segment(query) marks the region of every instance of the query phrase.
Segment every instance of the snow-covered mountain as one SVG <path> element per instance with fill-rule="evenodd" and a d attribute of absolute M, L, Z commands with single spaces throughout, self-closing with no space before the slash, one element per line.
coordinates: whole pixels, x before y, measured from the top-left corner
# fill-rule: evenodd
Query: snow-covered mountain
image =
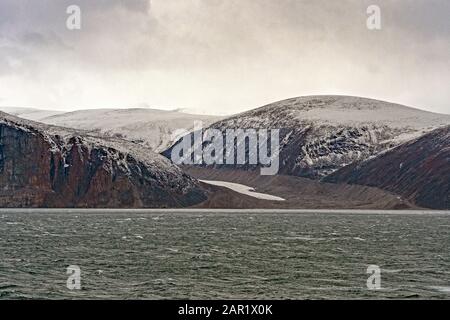
<path fill-rule="evenodd" d="M 309 96 L 290 99 L 278 102 L 253 110 L 236 115 L 214 123 L 209 127 L 221 130 L 225 136 L 226 129 L 280 129 L 280 173 L 318 179 L 328 175 L 339 169 L 357 161 L 364 160 L 438 128 L 450 124 L 450 115 L 438 114 L 391 103 L 364 98 L 343 96 Z M 171 148 L 163 154 L 170 155 Z"/>
<path fill-rule="evenodd" d="M 15 107 L 0 107 L 0 111 L 25 119 L 36 121 L 40 121 L 45 118 L 65 113 L 61 111 L 31 108 Z"/>
<path fill-rule="evenodd" d="M 82 110 L 49 116 L 39 119 L 39 121 L 48 124 L 78 129 L 86 130 L 96 135 L 102 135 L 120 138 L 138 143 L 159 153 L 166 149 L 175 142 L 172 138 L 172 134 L 179 129 L 183 129 L 188 131 L 192 130 L 195 121 L 202 121 L 206 127 L 220 118 L 213 116 L 189 114 L 176 111 L 166 111 L 154 109 L 140 108 L 134 108 L 132 109 L 104 109 Z"/>

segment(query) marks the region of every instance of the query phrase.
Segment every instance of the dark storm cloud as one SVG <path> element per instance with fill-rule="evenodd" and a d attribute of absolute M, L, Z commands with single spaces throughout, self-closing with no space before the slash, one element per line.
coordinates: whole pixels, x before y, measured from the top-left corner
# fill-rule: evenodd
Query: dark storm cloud
<path fill-rule="evenodd" d="M 51 107 L 67 106 L 74 107 L 126 106 L 143 103 L 155 106 L 196 107 L 212 112 L 236 111 L 296 95 L 331 93 L 359 95 L 395 101 L 442 112 L 448 112 L 450 97 L 447 87 L 450 77 L 446 71 L 450 65 L 450 2 L 446 0 L 346 0 L 340 1 L 260 0 L 68 0 L 0 0 L 0 86 L 9 89 L 5 99 L 9 104 L 24 104 Z M 366 28 L 366 7 L 375 3 L 382 9 L 382 30 L 374 32 Z M 82 8 L 82 28 L 79 32 L 66 30 L 66 7 L 74 4 Z M 17 88 L 26 88 L 26 94 Z"/>

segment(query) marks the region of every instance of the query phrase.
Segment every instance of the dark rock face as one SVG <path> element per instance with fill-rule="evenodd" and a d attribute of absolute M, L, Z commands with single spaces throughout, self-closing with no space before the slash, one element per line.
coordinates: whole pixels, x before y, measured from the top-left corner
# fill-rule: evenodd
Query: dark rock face
<path fill-rule="evenodd" d="M 164 158 L 149 151 L 144 152 L 142 146 L 135 152 L 126 145 L 123 149 L 132 151 L 126 152 L 114 148 L 115 143 L 120 147 L 120 141 L 103 141 L 99 139 L 73 135 L 73 131 L 54 134 L 59 129 L 51 128 L 47 131 L 35 123 L 29 123 L 0 114 L 0 207 L 121 208 L 156 208 L 192 206 L 206 199 L 203 189 L 192 179 Z"/>
<path fill-rule="evenodd" d="M 324 181 L 331 182 L 356 184 L 376 187 L 393 192 L 422 207 L 437 209 L 450 209 L 450 125 L 427 134 L 418 139 L 404 144 L 372 159 L 363 162 L 350 165 L 325 178 Z"/>

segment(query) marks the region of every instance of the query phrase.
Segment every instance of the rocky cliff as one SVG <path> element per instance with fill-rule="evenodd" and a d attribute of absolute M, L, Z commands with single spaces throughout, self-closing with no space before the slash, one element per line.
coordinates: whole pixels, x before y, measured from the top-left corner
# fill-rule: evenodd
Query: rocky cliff
<path fill-rule="evenodd" d="M 31 207 L 108 208 L 150 208 L 183 207 L 194 205 L 206 199 L 205 193 L 195 180 L 189 177 L 166 159 L 141 146 L 118 139 L 105 139 L 87 135 L 83 132 L 28 121 L 0 112 L 0 207 Z"/>

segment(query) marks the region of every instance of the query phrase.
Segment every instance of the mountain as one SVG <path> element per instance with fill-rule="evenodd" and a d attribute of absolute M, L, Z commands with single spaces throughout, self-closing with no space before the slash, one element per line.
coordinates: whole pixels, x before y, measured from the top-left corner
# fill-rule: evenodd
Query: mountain
<path fill-rule="evenodd" d="M 53 110 L 49 110 L 32 108 L 14 107 L 0 107 L 0 111 L 25 119 L 26 119 L 34 121 L 40 121 L 45 118 L 61 114 L 64 112 Z"/>
<path fill-rule="evenodd" d="M 450 125 L 435 130 L 415 140 L 408 142 L 368 160 L 352 164 L 339 170 L 324 179 L 328 182 L 356 184 L 376 187 L 393 192 L 400 195 L 405 199 L 420 206 L 436 209 L 450 209 Z"/>
<path fill-rule="evenodd" d="M 285 100 L 271 104 L 215 122 L 207 128 L 220 130 L 225 138 L 227 129 L 280 129 L 280 174 L 291 175 L 315 179 L 321 179 L 346 166 L 358 161 L 362 161 L 440 127 L 450 124 L 450 115 L 432 113 L 396 104 L 364 98 L 343 96 L 309 96 Z M 169 158 L 174 146 L 162 153 Z M 249 165 L 233 167 L 241 169 L 254 169 Z M 222 167 L 220 164 L 213 167 Z"/>
<path fill-rule="evenodd" d="M 119 139 L 95 137 L 83 131 L 51 126 L 19 118 L 0 112 L 0 207 L 52 207 L 105 208 L 157 208 L 190 206 L 204 201 L 207 197 L 198 182 L 187 175 L 165 158 L 139 145 Z"/>
<path fill-rule="evenodd" d="M 258 208 L 387 209 L 448 208 L 449 178 L 448 130 L 450 123 L 450 115 L 436 114 L 386 102 L 355 97 L 333 96 L 315 96 L 289 99 L 223 119 L 190 115 L 178 112 L 147 109 L 114 110 L 110 109 L 80 111 L 44 117 L 42 121 L 73 127 L 69 128 L 26 120 L 0 112 L 0 207 L 172 208 L 183 207 L 206 208 Z M 191 127 L 196 120 L 213 123 L 205 128 L 219 129 L 225 139 L 227 129 L 280 129 L 280 170 L 277 176 L 262 176 L 249 165 L 179 167 L 155 152 L 169 145 L 171 135 L 178 129 Z M 282 198 L 286 201 L 273 201 L 257 199 L 225 188 L 205 184 L 193 179 L 230 181 L 253 188 L 258 192 Z M 163 153 L 167 158 L 181 140 Z"/>
<path fill-rule="evenodd" d="M 167 111 L 144 108 L 136 108 L 132 109 L 104 109 L 82 110 L 49 116 L 40 119 L 39 121 L 48 124 L 78 129 L 87 130 L 93 135 L 101 135 L 112 137 L 120 138 L 138 143 L 158 153 L 164 151 L 174 143 L 172 135 L 176 130 L 183 129 L 190 131 L 193 129 L 195 121 L 202 121 L 206 126 L 219 119 L 218 117 L 203 115 L 197 115 L 174 111 Z"/>

